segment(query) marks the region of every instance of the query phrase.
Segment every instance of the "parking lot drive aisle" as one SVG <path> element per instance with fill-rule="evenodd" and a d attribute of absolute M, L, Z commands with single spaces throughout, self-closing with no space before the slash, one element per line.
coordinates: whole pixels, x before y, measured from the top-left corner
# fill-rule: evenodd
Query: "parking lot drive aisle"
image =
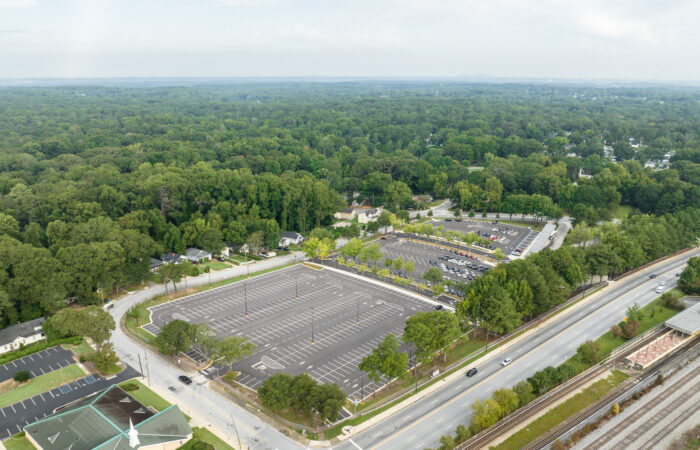
<path fill-rule="evenodd" d="M 20 370 L 26 370 L 31 374 L 32 378 L 37 377 L 75 363 L 72 352 L 59 346 L 57 346 L 24 357 L 10 362 L 4 365 L 0 366 L 0 382 L 10 379 Z"/>

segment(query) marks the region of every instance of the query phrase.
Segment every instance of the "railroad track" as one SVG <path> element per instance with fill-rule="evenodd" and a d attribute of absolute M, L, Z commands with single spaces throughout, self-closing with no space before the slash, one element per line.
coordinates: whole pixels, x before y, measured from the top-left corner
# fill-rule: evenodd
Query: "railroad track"
<path fill-rule="evenodd" d="M 658 395 L 620 422 L 612 429 L 603 434 L 585 447 L 592 449 L 597 449 L 602 447 L 636 422 L 645 417 L 649 418 L 639 425 L 623 440 L 616 445 L 622 448 L 631 448 L 631 444 L 657 423 L 661 419 L 681 407 L 700 390 L 700 381 L 698 381 L 688 389 L 689 384 L 700 376 L 696 370 L 687 374 L 668 387 L 663 390 L 663 395 Z M 686 390 L 679 396 L 661 410 L 652 416 L 648 416 L 650 412 L 670 396 L 682 388 Z M 660 433 L 640 448 L 650 448 L 665 437 L 666 433 Z M 697 409 L 697 405 L 690 405 L 691 415 Z M 667 429 L 674 429 L 670 425 Z"/>
<path fill-rule="evenodd" d="M 571 417 L 567 420 L 547 433 L 542 435 L 537 439 L 523 448 L 530 450 L 545 448 L 555 440 L 576 425 L 591 417 L 637 384 L 658 376 L 660 368 L 677 358 L 683 357 L 683 350 L 679 353 L 674 351 L 653 364 L 639 376 L 633 380 L 631 379 L 612 390 L 604 397 L 586 409 Z M 693 347 L 700 343 L 700 335 L 688 340 L 682 347 L 676 350 L 682 350 Z"/>
<path fill-rule="evenodd" d="M 655 339 L 668 330 L 665 326 L 659 326 L 650 330 L 637 340 L 628 343 L 611 357 L 607 360 L 589 369 L 537 398 L 527 405 L 504 418 L 491 427 L 474 436 L 455 448 L 460 450 L 486 448 L 487 444 L 509 432 L 519 425 L 527 421 L 534 415 L 555 403 L 560 398 L 579 389 L 591 380 L 597 377 L 606 371 L 625 355 L 633 352 Z"/>

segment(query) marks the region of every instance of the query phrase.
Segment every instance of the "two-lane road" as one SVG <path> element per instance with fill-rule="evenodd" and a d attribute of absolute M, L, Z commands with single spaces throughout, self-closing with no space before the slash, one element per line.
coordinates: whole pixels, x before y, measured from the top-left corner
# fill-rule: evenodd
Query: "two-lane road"
<path fill-rule="evenodd" d="M 535 334 L 513 346 L 505 352 L 491 358 L 479 366 L 479 374 L 472 378 L 465 377 L 449 384 L 435 393 L 352 438 L 352 442 L 346 442 L 336 447 L 344 449 L 370 448 L 393 449 L 419 449 L 438 446 L 440 436 L 454 432 L 458 425 L 469 423 L 471 416 L 471 406 L 475 401 L 489 397 L 494 391 L 503 387 L 511 387 L 544 367 L 559 365 L 571 357 L 582 342 L 600 336 L 623 318 L 626 308 L 636 302 L 643 306 L 659 296 L 654 290 L 662 279 L 666 281 L 665 291 L 676 286 L 675 273 L 680 272 L 688 257 L 700 255 L 700 251 L 695 251 L 663 262 L 616 282 L 593 300 L 564 312 L 554 321 L 541 327 Z M 501 367 L 500 362 L 505 357 L 513 358 L 513 362 L 506 367 Z M 651 273 L 659 274 L 657 278 L 650 279 Z"/>

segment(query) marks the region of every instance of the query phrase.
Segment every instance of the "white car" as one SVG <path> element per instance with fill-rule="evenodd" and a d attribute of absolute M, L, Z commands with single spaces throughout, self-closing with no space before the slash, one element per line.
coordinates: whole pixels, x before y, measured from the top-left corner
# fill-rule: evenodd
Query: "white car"
<path fill-rule="evenodd" d="M 512 362 L 512 358 L 505 358 L 500 364 L 504 367 L 508 365 Z"/>
<path fill-rule="evenodd" d="M 662 286 L 658 286 L 655 290 L 656 293 L 661 293 L 663 292 L 663 288 Z"/>
<path fill-rule="evenodd" d="M 665 280 L 662 280 L 658 283 L 662 286 L 665 286 L 666 282 Z"/>

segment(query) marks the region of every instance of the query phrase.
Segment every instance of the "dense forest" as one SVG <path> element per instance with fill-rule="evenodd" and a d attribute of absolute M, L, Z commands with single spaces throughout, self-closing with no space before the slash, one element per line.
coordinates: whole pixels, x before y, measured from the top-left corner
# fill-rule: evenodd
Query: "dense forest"
<path fill-rule="evenodd" d="M 327 83 L 239 84 L 179 87 L 104 87 L 0 88 L 0 326 L 59 310 L 70 297 L 85 305 L 97 301 L 96 291 L 110 291 L 148 276 L 149 258 L 194 245 L 217 253 L 226 244 L 241 244 L 255 233 L 275 248 L 281 230 L 306 232 L 331 225 L 335 213 L 354 198 L 398 212 L 422 206 L 415 195 L 450 198 L 464 211 L 496 211 L 556 217 L 567 213 L 584 227 L 612 217 L 619 204 L 656 217 L 629 221 L 629 227 L 669 230 L 682 234 L 670 247 L 685 245 L 696 236 L 700 195 L 700 91 L 691 89 L 429 83 Z M 560 292 L 541 296 L 543 303 L 515 307 L 520 315 L 529 315 L 559 301 Z M 644 164 L 661 159 L 670 156 L 670 167 L 659 171 Z M 524 276 L 513 272 L 492 275 L 519 282 Z M 576 249 L 567 258 L 595 261 L 593 256 L 581 257 Z M 519 319 L 492 327 L 501 330 L 510 329 Z M 652 257 L 654 251 L 645 248 L 640 261 Z M 612 147 L 615 164 L 603 146 Z M 464 311 L 465 316 L 479 316 L 478 311 Z M 581 276 L 571 276 L 571 287 Z M 605 269 L 585 269 L 591 274 Z M 482 291 L 496 288 L 483 284 Z"/>

